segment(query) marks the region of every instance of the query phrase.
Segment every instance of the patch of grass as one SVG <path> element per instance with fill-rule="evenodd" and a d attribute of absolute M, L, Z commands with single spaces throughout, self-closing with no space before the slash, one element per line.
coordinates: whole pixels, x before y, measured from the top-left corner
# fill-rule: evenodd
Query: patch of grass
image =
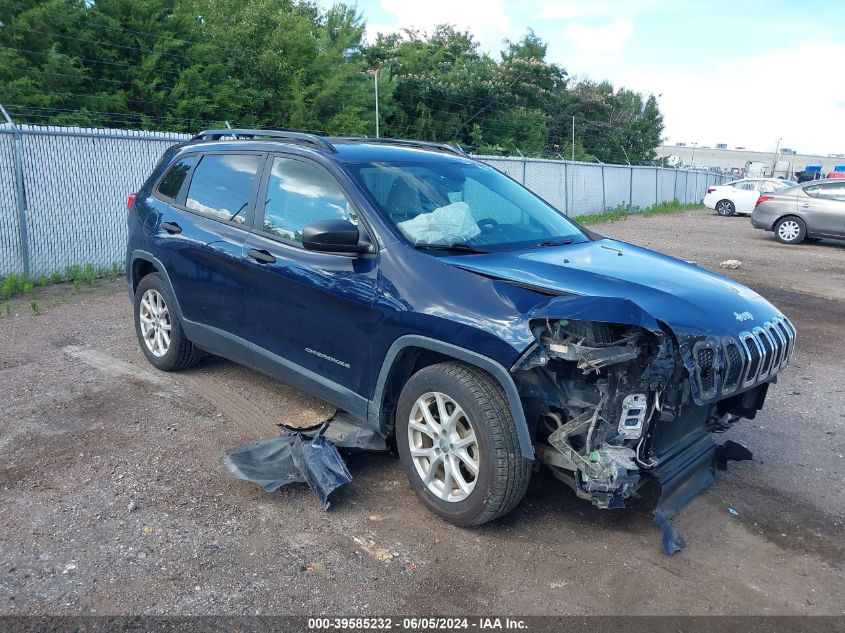
<path fill-rule="evenodd" d="M 69 281 L 74 281 L 78 280 L 82 278 L 83 272 L 82 266 L 78 264 L 66 266 L 65 271 L 64 278 Z"/>
<path fill-rule="evenodd" d="M 36 286 L 43 287 L 64 282 L 72 282 L 75 289 L 79 290 L 81 283 L 91 285 L 98 279 L 117 279 L 124 273 L 124 266 L 122 262 L 115 262 L 109 266 L 103 266 L 95 268 L 93 264 L 89 263 L 84 265 L 77 264 L 66 266 L 63 273 L 56 270 L 49 275 L 41 274 L 36 280 L 31 280 L 27 275 L 19 274 L 11 274 L 7 276 L 0 276 L 0 300 L 7 300 L 16 295 L 22 295 L 29 297 L 33 292 Z"/>
<path fill-rule="evenodd" d="M 626 219 L 630 215 L 640 215 L 644 217 L 652 217 L 656 215 L 661 215 L 675 213 L 700 208 L 701 204 L 688 204 L 682 203 L 677 200 L 667 202 L 663 202 L 653 206 L 645 208 L 641 211 L 636 207 L 629 209 L 627 205 L 623 204 L 610 208 L 604 213 L 589 215 L 577 216 L 571 219 L 582 225 L 589 225 L 612 221 L 621 221 Z"/>
<path fill-rule="evenodd" d="M 597 214 L 577 216 L 573 218 L 578 224 L 587 225 L 611 221 L 616 221 L 625 220 L 629 214 L 628 205 L 619 205 L 609 209 L 603 213 Z"/>
<path fill-rule="evenodd" d="M 11 314 L 11 304 L 7 301 L 5 304 L 5 314 L 6 316 L 10 316 Z"/>
<path fill-rule="evenodd" d="M 82 276 L 83 281 L 87 284 L 92 284 L 97 277 L 97 274 L 93 265 L 89 263 L 85 265 Z"/>
<path fill-rule="evenodd" d="M 5 277 L 0 277 L 0 298 L 7 299 L 16 294 L 31 292 L 32 288 L 32 284 L 27 275 L 11 274 Z"/>
<path fill-rule="evenodd" d="M 694 209 L 701 208 L 701 204 L 695 203 L 686 204 L 675 200 L 669 202 L 664 202 L 645 209 L 642 213 L 643 217 L 651 217 L 657 215 L 676 213 Z"/>
<path fill-rule="evenodd" d="M 37 315 L 40 314 L 39 306 L 38 305 L 37 301 L 33 300 L 29 304 L 32 311 L 33 315 Z"/>

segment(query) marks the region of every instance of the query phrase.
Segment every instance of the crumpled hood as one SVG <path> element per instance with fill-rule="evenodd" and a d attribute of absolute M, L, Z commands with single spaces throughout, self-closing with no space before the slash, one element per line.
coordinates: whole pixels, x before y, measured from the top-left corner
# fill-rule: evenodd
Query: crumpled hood
<path fill-rule="evenodd" d="M 481 274 L 563 294 L 622 298 L 634 303 L 656 319 L 669 325 L 677 335 L 689 334 L 730 335 L 759 326 L 779 313 L 775 307 L 751 289 L 722 276 L 668 256 L 615 240 L 603 239 L 597 241 L 519 251 L 444 257 L 442 261 Z"/>

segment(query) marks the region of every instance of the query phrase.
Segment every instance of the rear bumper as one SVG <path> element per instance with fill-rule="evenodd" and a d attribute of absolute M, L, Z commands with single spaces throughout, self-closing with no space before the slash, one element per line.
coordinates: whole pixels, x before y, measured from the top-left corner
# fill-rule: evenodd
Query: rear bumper
<path fill-rule="evenodd" d="M 751 223 L 754 228 L 764 230 L 771 231 L 774 223 L 774 219 L 767 216 L 755 210 L 751 215 Z"/>

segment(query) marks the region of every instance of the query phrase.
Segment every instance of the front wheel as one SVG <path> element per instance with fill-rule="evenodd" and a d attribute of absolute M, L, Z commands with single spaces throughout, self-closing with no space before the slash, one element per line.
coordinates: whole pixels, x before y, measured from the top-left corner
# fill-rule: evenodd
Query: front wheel
<path fill-rule="evenodd" d="M 804 240 L 806 233 L 806 225 L 800 218 L 794 217 L 787 217 L 778 221 L 774 228 L 775 236 L 781 243 L 788 244 L 797 244 Z"/>
<path fill-rule="evenodd" d="M 396 439 L 403 468 L 413 488 L 427 507 L 440 517 L 460 526 L 474 526 L 484 524 L 512 510 L 525 494 L 531 473 L 531 462 L 521 455 L 514 419 L 501 386 L 485 371 L 457 362 L 448 362 L 426 367 L 412 376 L 402 391 L 397 408 Z"/>
<path fill-rule="evenodd" d="M 733 202 L 729 200 L 725 199 L 718 202 L 715 207 L 717 214 L 724 216 L 733 216 L 735 213 L 735 206 Z"/>

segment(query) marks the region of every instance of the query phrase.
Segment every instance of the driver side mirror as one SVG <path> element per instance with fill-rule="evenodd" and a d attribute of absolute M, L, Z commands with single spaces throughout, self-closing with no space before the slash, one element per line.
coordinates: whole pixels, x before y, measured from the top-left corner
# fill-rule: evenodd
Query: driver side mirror
<path fill-rule="evenodd" d="M 341 253 L 373 253 L 373 246 L 368 236 L 359 230 L 357 226 L 347 220 L 341 219 L 329 219 L 316 221 L 306 226 L 302 232 L 302 243 L 304 248 L 311 251 Z"/>

